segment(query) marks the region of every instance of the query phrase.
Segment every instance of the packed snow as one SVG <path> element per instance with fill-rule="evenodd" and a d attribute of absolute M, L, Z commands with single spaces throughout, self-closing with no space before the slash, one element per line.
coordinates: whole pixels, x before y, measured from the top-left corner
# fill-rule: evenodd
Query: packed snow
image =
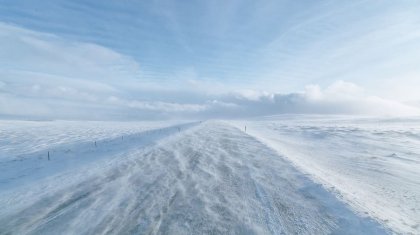
<path fill-rule="evenodd" d="M 250 234 L 419 234 L 419 200 L 419 125 L 417 120 L 389 121 L 344 119 L 272 117 L 258 120 L 235 121 L 173 122 L 76 122 L 52 121 L 40 122 L 18 121 L 0 121 L 0 234 Z"/>

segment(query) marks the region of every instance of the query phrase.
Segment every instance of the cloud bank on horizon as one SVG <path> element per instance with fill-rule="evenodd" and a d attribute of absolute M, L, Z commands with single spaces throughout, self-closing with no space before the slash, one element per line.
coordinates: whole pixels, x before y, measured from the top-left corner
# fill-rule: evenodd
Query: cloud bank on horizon
<path fill-rule="evenodd" d="M 122 5 L 117 2 L 104 3 L 75 1 L 48 1 L 43 11 L 30 1 L 26 7 L 17 1 L 12 4 L 0 6 L 0 12 L 8 11 L 0 16 L 0 76 L 0 116 L 13 118 L 90 119 L 225 118 L 236 118 L 282 114 L 336 114 L 401 116 L 420 115 L 420 93 L 420 67 L 416 66 L 420 58 L 420 13 L 420 5 L 408 2 L 395 3 L 385 1 L 379 5 L 368 1 L 356 1 L 351 3 L 313 2 L 295 4 L 291 1 L 266 1 L 251 8 L 242 2 L 197 3 L 178 6 L 171 1 L 156 1 L 136 11 L 136 3 L 129 1 Z M 75 19 L 71 12 L 79 14 L 86 22 Z M 56 14 L 42 14 L 44 10 L 55 10 Z M 64 19 L 73 23 L 63 24 Z M 187 21 L 195 17 L 195 22 Z"/>

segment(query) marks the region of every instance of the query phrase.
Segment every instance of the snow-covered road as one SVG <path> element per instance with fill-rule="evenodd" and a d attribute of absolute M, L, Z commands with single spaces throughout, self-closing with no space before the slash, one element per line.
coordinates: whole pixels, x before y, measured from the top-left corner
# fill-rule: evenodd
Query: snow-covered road
<path fill-rule="evenodd" d="M 189 128 L 179 133 L 172 133 L 153 146 L 132 148 L 122 154 L 113 153 L 113 157 L 95 161 L 80 167 L 9 190 L 0 192 L 0 234 L 181 234 L 386 234 L 386 230 L 373 220 L 356 214 L 329 192 L 298 171 L 274 151 L 254 138 L 233 126 L 221 121 L 209 121 Z"/>

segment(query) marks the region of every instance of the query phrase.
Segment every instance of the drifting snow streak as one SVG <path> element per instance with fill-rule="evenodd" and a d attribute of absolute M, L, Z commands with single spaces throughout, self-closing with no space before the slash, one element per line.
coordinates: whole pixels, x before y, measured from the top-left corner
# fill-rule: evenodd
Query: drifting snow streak
<path fill-rule="evenodd" d="M 386 231 L 371 220 L 357 216 L 329 193 L 297 171 L 273 151 L 251 137 L 233 127 L 220 122 L 207 122 L 161 141 L 157 146 L 147 149 L 132 150 L 117 158 L 90 165 L 84 169 L 43 181 L 31 186 L 3 194 L 0 200 L 2 207 L 0 214 L 0 233 L 31 234 L 61 234 L 65 233 L 80 234 L 192 234 L 328 234 L 332 233 L 343 234 L 382 234 Z"/>

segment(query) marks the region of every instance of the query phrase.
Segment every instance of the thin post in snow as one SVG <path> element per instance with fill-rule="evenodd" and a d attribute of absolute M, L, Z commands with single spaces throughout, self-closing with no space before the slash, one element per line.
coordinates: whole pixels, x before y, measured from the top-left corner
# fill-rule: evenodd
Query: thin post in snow
<path fill-rule="evenodd" d="M 97 146 L 97 144 L 95 140 L 94 144 L 96 148 Z"/>
<path fill-rule="evenodd" d="M 245 133 L 246 131 L 246 124 L 244 127 Z"/>
<path fill-rule="evenodd" d="M 48 160 L 49 162 L 50 158 L 49 150 L 47 154 Z"/>

